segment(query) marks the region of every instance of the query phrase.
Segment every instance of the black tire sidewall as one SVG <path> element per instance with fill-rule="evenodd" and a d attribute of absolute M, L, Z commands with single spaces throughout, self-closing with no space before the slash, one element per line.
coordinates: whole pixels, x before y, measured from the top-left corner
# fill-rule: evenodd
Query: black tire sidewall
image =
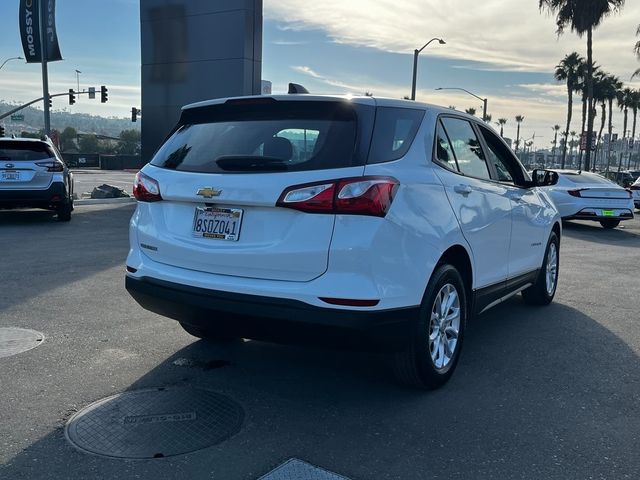
<path fill-rule="evenodd" d="M 434 273 L 425 293 L 420 309 L 420 314 L 416 326 L 413 347 L 419 372 L 426 384 L 439 385 L 444 384 L 453 373 L 460 357 L 468 315 L 468 296 L 462 277 L 455 267 L 451 265 L 441 265 Z M 436 297 L 442 287 L 449 282 L 455 287 L 460 298 L 461 312 L 461 318 L 457 344 L 454 356 L 447 366 L 443 369 L 437 370 L 430 355 L 428 340 L 432 307 Z"/>
<path fill-rule="evenodd" d="M 620 220 L 601 220 L 600 223 L 603 228 L 608 229 L 613 229 L 617 227 L 620 223 Z"/>

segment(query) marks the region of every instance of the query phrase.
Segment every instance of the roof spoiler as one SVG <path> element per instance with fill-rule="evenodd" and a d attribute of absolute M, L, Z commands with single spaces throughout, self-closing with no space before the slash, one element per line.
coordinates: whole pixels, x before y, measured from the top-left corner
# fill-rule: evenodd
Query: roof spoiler
<path fill-rule="evenodd" d="M 303 86 L 298 84 L 293 83 L 289 83 L 288 90 L 288 94 L 307 94 L 311 93 Z"/>

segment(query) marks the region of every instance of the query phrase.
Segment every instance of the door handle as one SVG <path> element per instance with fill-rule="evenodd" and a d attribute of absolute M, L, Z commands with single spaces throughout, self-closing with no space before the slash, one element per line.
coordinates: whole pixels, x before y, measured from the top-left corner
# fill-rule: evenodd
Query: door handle
<path fill-rule="evenodd" d="M 472 188 L 468 185 L 461 184 L 459 185 L 454 186 L 454 190 L 455 192 L 466 196 L 472 193 Z"/>

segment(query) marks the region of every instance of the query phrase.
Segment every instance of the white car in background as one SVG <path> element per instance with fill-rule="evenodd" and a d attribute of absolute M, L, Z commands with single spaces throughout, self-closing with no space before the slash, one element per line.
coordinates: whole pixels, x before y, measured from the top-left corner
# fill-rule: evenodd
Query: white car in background
<path fill-rule="evenodd" d="M 639 176 L 636 180 L 629 188 L 632 193 L 634 205 L 636 209 L 640 210 L 640 178 Z"/>
<path fill-rule="evenodd" d="M 555 204 L 563 220 L 577 219 L 598 221 L 604 228 L 611 229 L 617 227 L 621 221 L 634 219 L 633 211 L 634 203 L 631 192 L 598 174 L 569 170 L 554 170 L 559 176 L 558 182 L 555 186 L 545 187 Z"/>

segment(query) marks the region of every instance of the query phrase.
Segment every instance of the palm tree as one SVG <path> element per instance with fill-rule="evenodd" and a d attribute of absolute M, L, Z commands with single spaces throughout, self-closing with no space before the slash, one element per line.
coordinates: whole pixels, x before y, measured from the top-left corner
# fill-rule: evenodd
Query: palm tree
<path fill-rule="evenodd" d="M 631 103 L 630 108 L 632 109 L 633 113 L 632 133 L 631 138 L 635 140 L 638 110 L 640 109 L 640 90 L 634 90 L 631 97 Z"/>
<path fill-rule="evenodd" d="M 581 37 L 586 33 L 587 39 L 587 73 L 586 71 L 588 112 L 587 129 L 587 145 L 591 145 L 591 140 L 594 120 L 593 103 L 593 30 L 598 27 L 605 17 L 619 10 L 624 6 L 625 0 L 539 0 L 539 8 L 548 10 L 556 14 L 557 34 L 562 34 L 567 26 Z M 585 170 L 590 170 L 591 148 L 586 149 Z"/>
<path fill-rule="evenodd" d="M 639 59 L 640 59 L 640 41 L 638 41 L 635 45 L 634 49 Z M 632 78 L 638 75 L 640 75 L 640 69 L 637 69 L 632 76 Z M 640 36 L 640 26 L 639 24 L 636 34 L 638 36 Z"/>
<path fill-rule="evenodd" d="M 515 144 L 516 148 L 515 149 L 515 153 L 517 154 L 520 142 L 520 132 L 521 124 L 524 120 L 524 116 L 520 115 L 515 116 L 515 120 L 517 124 L 517 136 Z"/>
<path fill-rule="evenodd" d="M 551 130 L 554 130 L 554 139 L 552 142 L 553 147 L 552 150 L 552 156 L 553 160 L 552 161 L 555 167 L 555 165 L 557 144 L 558 134 L 562 126 L 558 125 L 554 125 Z"/>
<path fill-rule="evenodd" d="M 490 123 L 492 119 L 492 115 L 487 113 L 485 116 L 484 120 L 486 123 Z"/>
<path fill-rule="evenodd" d="M 613 142 L 613 123 L 612 119 L 613 113 L 613 103 L 617 98 L 619 89 L 620 91 L 623 85 L 619 78 L 613 75 L 609 75 L 607 79 L 608 84 L 607 95 L 609 115 L 608 131 L 609 137 L 609 146 L 607 154 L 607 171 L 609 170 L 610 160 L 611 151 Z"/>
<path fill-rule="evenodd" d="M 633 90 L 627 87 L 617 92 L 617 101 L 619 109 L 624 113 L 623 130 L 623 139 L 626 138 L 627 127 L 628 123 L 628 112 L 630 107 L 632 107 L 633 95 Z"/>
<path fill-rule="evenodd" d="M 571 138 L 570 143 L 570 157 L 572 167 L 574 163 L 573 153 L 573 149 L 576 145 L 575 137 L 577 136 L 577 132 L 573 131 L 572 130 L 569 134 Z"/>
<path fill-rule="evenodd" d="M 475 115 L 476 113 L 476 109 L 472 107 L 467 109 L 466 108 L 465 112 L 470 115 Z"/>
<path fill-rule="evenodd" d="M 554 76 L 557 81 L 562 81 L 566 82 L 568 98 L 567 118 L 565 133 L 566 138 L 569 134 L 573 111 L 573 94 L 578 83 L 581 65 L 585 62 L 578 53 L 574 52 L 566 55 L 556 67 Z M 565 141 L 562 155 L 561 164 L 561 168 L 565 169 L 565 165 L 567 150 L 567 145 Z"/>
<path fill-rule="evenodd" d="M 500 133 L 501 137 L 504 137 L 504 127 L 508 120 L 505 118 L 499 118 L 497 123 L 496 124 L 500 126 Z"/>
<path fill-rule="evenodd" d="M 600 156 L 602 157 L 602 142 L 601 144 L 602 134 L 606 123 L 607 115 L 607 93 L 610 87 L 608 80 L 609 76 L 608 74 L 602 71 L 598 71 L 594 78 L 594 102 L 600 104 L 601 110 L 601 123 L 596 142 L 597 148 L 596 152 L 600 152 Z M 595 155 L 592 168 L 595 172 L 595 168 L 598 155 Z"/>
<path fill-rule="evenodd" d="M 454 110 L 456 110 L 456 107 L 453 105 L 449 105 L 448 108 Z"/>

